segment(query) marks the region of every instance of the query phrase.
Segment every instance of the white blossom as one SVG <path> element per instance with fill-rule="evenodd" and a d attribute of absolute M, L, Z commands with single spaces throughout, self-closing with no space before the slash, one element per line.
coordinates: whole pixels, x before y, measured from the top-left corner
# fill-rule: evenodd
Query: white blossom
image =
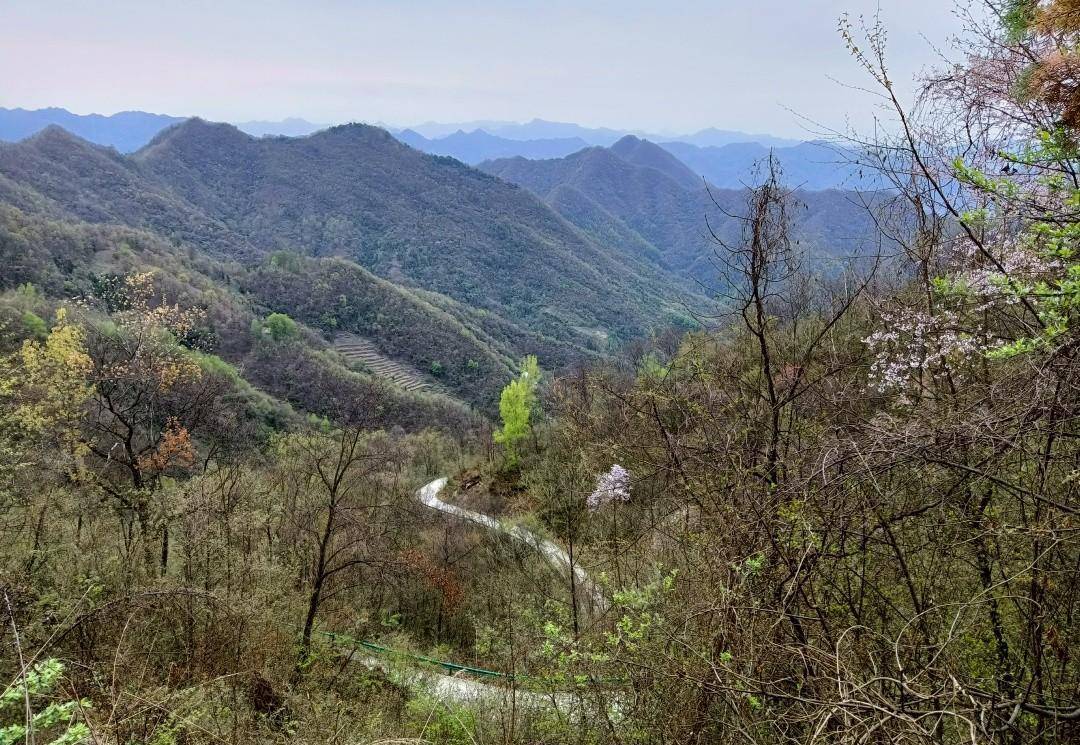
<path fill-rule="evenodd" d="M 630 473 L 619 464 L 614 464 L 608 472 L 599 475 L 597 481 L 595 489 L 587 498 L 586 505 L 590 511 L 595 511 L 606 504 L 617 502 L 627 502 L 630 498 Z"/>
<path fill-rule="evenodd" d="M 969 241 L 964 241 L 956 257 L 964 262 L 955 275 L 971 292 L 984 298 L 987 302 L 987 306 L 981 306 L 979 310 L 985 309 L 993 300 L 1000 300 L 1010 305 L 1020 301 L 1014 288 L 1042 279 L 1053 276 L 1063 269 L 1060 261 L 1047 257 L 1028 240 L 1020 239 L 1008 239 L 996 243 L 990 248 L 996 261 L 988 261 L 979 248 Z"/>
<path fill-rule="evenodd" d="M 972 335 L 959 330 L 959 318 L 952 311 L 941 311 L 935 316 L 920 310 L 900 309 L 881 313 L 884 327 L 863 340 L 876 355 L 869 371 L 872 383 L 879 392 L 902 388 L 922 373 L 933 372 L 938 365 L 947 360 L 960 361 L 985 352 L 989 348 Z"/>

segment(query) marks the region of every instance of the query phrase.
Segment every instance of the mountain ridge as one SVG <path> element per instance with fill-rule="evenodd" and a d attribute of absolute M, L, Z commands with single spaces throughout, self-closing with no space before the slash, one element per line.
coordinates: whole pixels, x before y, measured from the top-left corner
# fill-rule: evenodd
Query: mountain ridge
<path fill-rule="evenodd" d="M 526 332 L 556 339 L 568 349 L 597 348 L 597 338 L 627 338 L 680 313 L 678 303 L 694 294 L 680 279 L 586 236 L 530 193 L 447 158 L 426 155 L 403 145 L 382 129 L 358 124 L 336 126 L 303 138 L 255 138 L 230 125 L 192 118 L 166 128 L 141 150 L 127 157 L 54 128 L 21 143 L 0 144 L 0 196 L 27 210 L 47 208 L 51 214 L 99 223 L 114 223 L 150 230 L 218 257 L 249 263 L 281 250 L 314 256 L 345 256 L 393 282 L 435 291 L 510 318 Z M 560 266 L 563 274 L 554 278 L 545 269 Z"/>
<path fill-rule="evenodd" d="M 719 188 L 706 182 L 655 143 L 627 140 L 618 148 L 593 147 L 560 159 L 536 160 L 517 158 L 488 161 L 477 166 L 532 191 L 584 231 L 599 236 L 615 236 L 642 257 L 705 286 L 714 286 L 719 272 L 712 256 L 719 249 L 715 237 L 733 245 L 741 239 L 742 223 L 728 216 L 742 214 L 746 209 L 747 188 Z M 815 261 L 832 261 L 869 252 L 868 239 L 877 232 L 871 212 L 851 198 L 849 192 L 829 190 L 797 191 L 794 196 L 800 207 L 793 229 L 806 252 L 815 256 Z M 664 156 L 655 167 L 658 150 Z M 679 165 L 673 172 L 668 168 L 673 162 Z"/>

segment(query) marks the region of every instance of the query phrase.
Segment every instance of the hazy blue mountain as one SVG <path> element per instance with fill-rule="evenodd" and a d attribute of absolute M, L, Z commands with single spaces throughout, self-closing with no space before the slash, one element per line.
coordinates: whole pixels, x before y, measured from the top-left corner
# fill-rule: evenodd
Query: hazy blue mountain
<path fill-rule="evenodd" d="M 675 137 L 671 139 L 702 147 L 721 147 L 727 145 L 739 143 L 755 143 L 768 147 L 790 147 L 799 144 L 801 140 L 777 137 L 769 134 L 752 134 L 740 131 L 724 130 L 716 128 L 707 128 L 692 134 Z"/>
<path fill-rule="evenodd" d="M 33 110 L 0 108 L 0 140 L 15 142 L 35 134 L 51 125 L 55 125 L 92 143 L 113 147 L 124 153 L 134 152 L 148 143 L 165 128 L 183 121 L 187 117 L 177 117 L 137 111 L 127 111 L 108 116 L 97 114 L 79 115 L 62 108 L 52 108 Z M 257 137 L 275 135 L 295 137 L 309 135 L 330 125 L 314 123 L 298 118 L 289 118 L 281 121 L 249 121 L 235 125 L 243 131 Z"/>
<path fill-rule="evenodd" d="M 738 131 L 710 128 L 687 134 L 659 133 L 638 130 L 605 128 L 590 128 L 573 123 L 550 121 L 537 118 L 525 123 L 489 121 L 479 121 L 456 123 L 439 123 L 429 122 L 407 128 L 431 140 L 443 138 L 458 131 L 470 132 L 479 129 L 498 137 L 514 140 L 541 140 L 579 138 L 589 145 L 610 146 L 626 135 L 634 135 L 654 142 L 669 141 L 679 141 L 703 147 L 719 146 L 742 142 L 754 142 L 770 147 L 786 147 L 796 145 L 799 141 L 766 134 L 752 134 Z"/>
<path fill-rule="evenodd" d="M 537 118 L 527 122 L 480 120 L 444 123 L 431 121 L 410 126 L 404 129 L 410 130 L 428 139 L 441 139 L 460 131 L 467 132 L 482 130 L 495 136 L 513 140 L 526 140 L 580 138 L 590 145 L 602 144 L 606 146 L 615 142 L 629 131 L 604 128 L 588 128 L 576 124 L 549 121 Z M 388 131 L 396 132 L 398 128 L 387 126 Z"/>
<path fill-rule="evenodd" d="M 285 136 L 294 137 L 305 136 L 328 127 L 329 125 L 310 122 L 301 118 L 287 118 L 280 121 L 251 121 L 236 123 L 236 127 L 242 131 L 257 137 L 268 136 Z"/>
<path fill-rule="evenodd" d="M 875 173 L 860 166 L 858 155 L 854 151 L 822 142 L 807 142 L 788 147 L 771 148 L 757 143 L 736 143 L 718 147 L 700 147 L 684 142 L 664 142 L 659 144 L 707 181 L 721 188 L 740 188 L 756 180 L 755 169 L 772 152 L 783 169 L 785 181 L 803 190 L 846 189 L 878 189 L 884 186 Z"/>
<path fill-rule="evenodd" d="M 426 153 L 452 157 L 469 164 L 475 164 L 486 160 L 519 156 L 533 159 L 562 157 L 590 145 L 580 138 L 561 138 L 530 140 L 515 140 L 499 137 L 482 130 L 475 130 L 470 132 L 458 131 L 442 138 L 430 139 L 411 129 L 392 132 L 401 141 L 416 149 Z"/>
<path fill-rule="evenodd" d="M 181 122 L 185 118 L 137 111 L 126 111 L 107 116 L 97 114 L 79 115 L 61 108 L 50 108 L 34 110 L 0 108 L 0 140 L 14 142 L 31 136 L 51 125 L 56 125 L 92 143 L 113 147 L 122 152 L 133 152 L 147 143 L 159 132 L 169 126 Z"/>
<path fill-rule="evenodd" d="M 479 129 L 490 132 L 505 126 L 512 126 L 517 123 L 506 121 L 477 120 L 462 122 L 438 122 L 430 121 L 409 126 L 404 128 L 381 122 L 375 124 L 395 134 L 402 131 L 411 131 L 425 138 L 432 139 L 439 139 L 460 131 L 474 131 Z"/>
<path fill-rule="evenodd" d="M 609 146 L 627 134 L 632 134 L 627 130 L 619 130 L 608 128 L 589 128 L 573 123 L 557 122 L 534 118 L 531 122 L 507 124 L 487 129 L 493 134 L 510 139 L 524 140 L 528 139 L 579 138 L 591 145 Z"/>

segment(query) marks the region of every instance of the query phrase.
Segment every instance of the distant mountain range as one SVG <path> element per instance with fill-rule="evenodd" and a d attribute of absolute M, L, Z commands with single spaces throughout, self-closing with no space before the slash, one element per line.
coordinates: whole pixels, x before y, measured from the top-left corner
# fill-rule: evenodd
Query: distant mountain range
<path fill-rule="evenodd" d="M 683 141 L 658 141 L 659 145 L 683 163 L 700 183 L 703 179 L 720 188 L 739 189 L 754 181 L 760 164 L 772 153 L 782 168 L 786 181 L 804 190 L 843 189 L 875 190 L 882 187 L 882 182 L 871 170 L 860 166 L 858 154 L 850 149 L 824 142 L 804 142 L 789 146 L 769 146 L 754 142 L 741 142 L 718 146 L 699 146 Z M 579 136 L 544 139 L 519 140 L 492 134 L 486 130 L 460 131 L 438 138 L 428 138 L 411 129 L 391 132 L 401 141 L 424 152 L 452 157 L 473 166 L 494 159 L 521 157 L 531 160 L 561 158 L 591 146 L 613 146 L 628 137 L 644 142 L 650 140 L 632 135 L 623 135 L 611 142 L 588 141 Z"/>
<path fill-rule="evenodd" d="M 123 153 L 131 153 L 146 145 L 161 131 L 188 118 L 137 111 L 122 112 L 107 116 L 98 114 L 79 115 L 62 108 L 52 108 L 29 110 L 19 108 L 11 109 L 0 107 L 0 141 L 18 142 L 54 124 L 90 142 L 111 147 Z M 279 121 L 249 121 L 236 124 L 238 128 L 254 136 L 304 136 L 326 128 L 330 125 L 312 123 L 297 117 Z"/>
<path fill-rule="evenodd" d="M 429 139 L 441 139 L 457 132 L 471 132 L 479 129 L 491 135 L 511 140 L 564 139 L 577 138 L 590 145 L 610 146 L 627 134 L 655 141 L 675 140 L 702 147 L 719 146 L 743 142 L 755 142 L 768 147 L 786 147 L 798 144 L 799 140 L 781 138 L 765 134 L 751 134 L 743 132 L 710 128 L 689 134 L 653 133 L 637 130 L 623 130 L 608 128 L 591 128 L 572 123 L 556 122 L 539 119 L 524 123 L 493 121 L 476 121 L 446 124 L 429 122 L 406 128 Z M 395 127 L 387 128 L 396 133 Z"/>
<path fill-rule="evenodd" d="M 738 189 L 753 180 L 755 167 L 772 151 L 785 172 L 787 180 L 805 190 L 844 188 L 873 189 L 881 185 L 871 172 L 860 167 L 855 152 L 820 142 L 798 142 L 770 136 L 715 129 L 708 129 L 682 136 L 628 132 L 605 128 L 588 128 L 573 124 L 536 119 L 527 123 L 482 121 L 453 124 L 428 123 L 405 129 L 387 128 L 397 139 L 424 153 L 452 157 L 470 165 L 497 159 L 519 157 L 538 159 L 562 158 L 591 146 L 611 146 L 628 135 L 658 143 L 684 163 L 694 173 L 717 187 Z M 181 117 L 133 111 L 111 115 L 77 115 L 60 108 L 33 110 L 0 108 L 0 141 L 20 141 L 53 123 L 91 142 L 112 147 L 125 154 L 138 150 L 164 129 L 185 120 Z M 255 137 L 278 136 L 303 137 L 330 126 L 292 117 L 282 121 L 249 121 L 236 124 L 237 128 Z"/>
<path fill-rule="evenodd" d="M 759 167 L 771 153 L 781 167 L 785 182 L 803 190 L 846 189 L 874 190 L 884 188 L 884 182 L 876 172 L 860 163 L 859 153 L 849 148 L 825 142 L 804 142 L 793 146 L 771 148 L 758 143 L 736 143 L 720 146 L 701 147 L 678 141 L 667 141 L 658 144 L 710 183 L 723 188 L 740 188 L 754 181 Z"/>
<path fill-rule="evenodd" d="M 185 118 L 137 111 L 122 112 L 107 116 L 96 114 L 78 115 L 61 108 L 50 108 L 34 110 L 0 108 L 0 140 L 14 142 L 24 139 L 52 125 L 56 125 L 90 142 L 113 147 L 122 152 L 133 152 L 144 145 L 164 128 L 181 122 Z"/>
<path fill-rule="evenodd" d="M 316 124 L 300 118 L 289 118 L 279 121 L 250 121 L 234 123 L 236 127 L 242 131 L 255 137 L 272 136 L 279 136 L 300 137 L 309 135 L 321 130 L 326 129 L 331 125 L 325 124 Z"/>
<path fill-rule="evenodd" d="M 471 165 L 490 159 L 519 156 L 531 159 L 559 158 L 590 146 L 588 142 L 578 137 L 523 140 L 516 140 L 497 136 L 480 129 L 467 132 L 461 130 L 437 139 L 430 139 L 411 129 L 392 132 L 397 139 L 415 149 L 431 154 L 452 157 Z"/>

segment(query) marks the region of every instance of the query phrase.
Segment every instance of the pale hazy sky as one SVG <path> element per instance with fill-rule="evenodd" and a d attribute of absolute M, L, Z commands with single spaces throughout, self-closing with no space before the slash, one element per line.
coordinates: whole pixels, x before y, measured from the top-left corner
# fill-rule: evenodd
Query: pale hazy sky
<path fill-rule="evenodd" d="M 936 60 L 930 44 L 941 45 L 959 28 L 949 0 L 411 0 L 0 0 L 0 106 L 32 108 L 60 106 L 82 113 L 136 109 L 230 121 L 298 116 L 317 122 L 378 121 L 396 124 L 479 119 L 527 120 L 534 117 L 624 128 L 685 131 L 711 126 L 788 135 L 806 133 L 793 111 L 840 128 L 848 117 L 861 127 L 867 124 L 868 99 L 837 83 L 864 83 L 836 31 L 840 13 L 872 15 L 878 4 L 889 28 L 892 64 L 896 78 L 908 78 Z"/>

